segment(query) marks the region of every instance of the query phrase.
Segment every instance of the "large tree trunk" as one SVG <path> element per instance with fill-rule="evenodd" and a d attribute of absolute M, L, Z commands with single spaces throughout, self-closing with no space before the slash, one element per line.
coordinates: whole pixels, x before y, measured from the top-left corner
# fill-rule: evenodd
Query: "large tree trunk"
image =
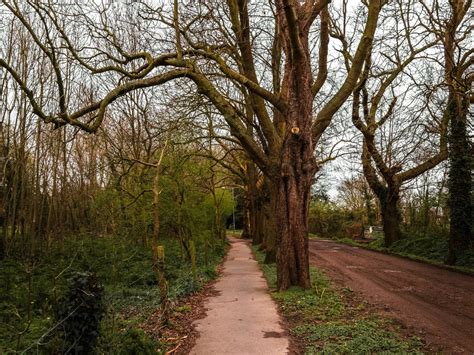
<path fill-rule="evenodd" d="M 473 184 L 472 180 L 473 156 L 470 146 L 468 126 L 468 117 L 472 96 L 472 52 L 468 57 L 467 52 L 462 56 L 461 44 L 460 44 L 463 32 L 459 30 L 466 16 L 472 16 L 472 5 L 470 1 L 457 0 L 449 2 L 451 9 L 451 15 L 445 23 L 443 44 L 444 48 L 445 70 L 445 80 L 449 90 L 448 102 L 445 111 L 450 123 L 448 138 L 449 177 L 449 198 L 448 202 L 450 218 L 450 226 L 449 247 L 447 263 L 454 264 L 460 253 L 470 247 L 474 247 L 473 214 L 472 190 Z"/>
<path fill-rule="evenodd" d="M 449 105 L 447 109 L 450 116 L 449 151 L 449 194 L 450 226 L 448 264 L 455 264 L 457 258 L 462 251 L 470 248 L 474 240 L 473 233 L 473 222 L 472 218 L 473 214 L 472 197 L 472 154 L 470 154 L 470 149 L 467 128 L 467 119 L 468 105 L 467 98 L 462 99 L 461 95 L 451 94 Z"/>
<path fill-rule="evenodd" d="M 385 184 L 380 182 L 377 174 L 371 164 L 371 157 L 368 146 L 367 138 L 364 138 L 362 156 L 363 172 L 369 186 L 376 196 L 379 202 L 380 206 L 383 227 L 384 235 L 384 245 L 389 248 L 392 244 L 400 239 L 400 228 L 401 216 L 398 208 L 398 204 L 400 197 L 399 190 L 400 192 L 401 182 L 396 178 L 394 173 L 386 173 L 384 176 Z"/>
<path fill-rule="evenodd" d="M 400 229 L 401 217 L 400 212 L 398 207 L 399 197 L 399 187 L 388 187 L 382 197 L 379 197 L 380 201 L 382 217 L 383 228 L 384 234 L 384 243 L 385 247 L 390 247 L 394 243 L 400 239 Z"/>
<path fill-rule="evenodd" d="M 286 289 L 290 286 L 295 285 L 305 288 L 311 287 L 310 280 L 308 250 L 308 216 L 311 185 L 307 178 L 292 176 L 281 178 L 278 185 L 277 204 L 276 214 L 278 231 L 277 236 L 277 261 L 278 289 L 282 290 Z"/>
<path fill-rule="evenodd" d="M 313 98 L 311 86 L 312 82 L 312 75 L 309 50 L 307 38 L 302 38 L 302 45 L 296 53 L 288 47 L 292 45 L 287 40 L 285 51 L 287 55 L 285 66 L 285 76 L 283 81 L 282 92 L 288 99 L 288 111 L 282 118 L 286 126 L 287 133 L 283 141 L 281 149 L 281 162 L 279 176 L 272 180 L 277 189 L 276 216 L 278 225 L 277 244 L 277 284 L 279 290 L 284 290 L 293 285 L 307 288 L 311 287 L 309 271 L 308 244 L 308 216 L 311 187 L 317 165 L 315 161 L 312 137 L 312 108 Z M 305 37 L 307 33 L 299 33 Z"/>
<path fill-rule="evenodd" d="M 266 252 L 265 263 L 272 263 L 276 262 L 276 254 L 277 232 L 278 234 L 277 227 L 276 212 L 278 190 L 276 185 L 272 183 L 269 179 L 266 179 L 264 185 L 265 202 L 262 207 L 263 211 L 263 237 L 262 246 Z"/>
<path fill-rule="evenodd" d="M 290 117 L 285 120 L 292 125 L 291 132 L 287 137 L 283 145 L 283 154 L 280 175 L 275 182 L 277 191 L 276 210 L 276 217 L 278 226 L 277 241 L 277 279 L 278 289 L 284 290 L 291 286 L 295 285 L 305 288 L 311 288 L 309 269 L 308 246 L 308 215 L 312 180 L 316 171 L 316 167 L 310 133 L 311 115 L 311 93 L 304 89 L 304 75 L 311 76 L 307 73 L 301 73 L 298 69 L 295 73 L 300 80 L 293 79 L 294 88 L 290 91 L 294 99 L 289 113 Z"/>

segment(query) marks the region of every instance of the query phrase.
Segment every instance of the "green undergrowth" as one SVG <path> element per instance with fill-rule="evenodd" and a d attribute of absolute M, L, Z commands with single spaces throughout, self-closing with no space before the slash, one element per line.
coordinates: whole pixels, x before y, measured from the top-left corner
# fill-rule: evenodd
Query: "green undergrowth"
<path fill-rule="evenodd" d="M 159 306 L 159 288 L 152 267 L 152 257 L 150 247 L 119 237 L 100 237 L 83 236 L 64 239 L 62 245 L 28 258 L 23 258 L 19 255 L 8 257 L 0 262 L 0 354 L 21 352 L 56 353 L 61 346 L 58 332 L 62 327 L 54 313 L 67 291 L 69 280 L 74 273 L 87 271 L 95 274 L 104 290 L 104 301 L 106 312 L 101 322 L 97 353 L 138 354 L 155 353 L 161 346 L 147 337 L 139 327 Z M 208 281 L 217 276 L 216 268 L 225 253 L 225 246 L 222 242 L 207 253 L 208 265 L 201 242 L 196 241 L 197 259 L 197 277 L 193 278 L 192 267 L 185 253 L 180 250 L 179 245 L 175 240 L 164 240 L 166 267 L 166 274 L 169 284 L 169 294 L 172 301 L 196 292 Z"/>
<path fill-rule="evenodd" d="M 283 292 L 272 292 L 272 296 L 276 301 L 285 320 L 288 325 L 290 334 L 301 349 L 306 354 L 324 353 L 328 354 L 341 353 L 420 353 L 424 350 L 422 341 L 418 337 L 402 334 L 399 326 L 390 320 L 381 318 L 371 313 L 365 304 L 356 302 L 350 289 L 337 290 L 322 272 L 313 267 L 311 269 L 312 289 L 306 290 L 295 287 Z M 257 259 L 261 265 L 270 288 L 276 290 L 276 264 L 264 264 L 264 254 L 256 248 L 254 249 Z"/>

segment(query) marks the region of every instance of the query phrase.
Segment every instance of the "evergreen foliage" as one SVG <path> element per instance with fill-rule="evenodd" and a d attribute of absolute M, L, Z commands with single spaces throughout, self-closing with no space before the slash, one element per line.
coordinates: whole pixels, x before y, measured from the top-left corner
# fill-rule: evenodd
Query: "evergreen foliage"
<path fill-rule="evenodd" d="M 449 158 L 449 197 L 448 201 L 450 212 L 450 237 L 448 261 L 449 264 L 454 264 L 460 255 L 465 251 L 471 248 L 473 241 L 473 228 L 474 224 L 473 219 L 472 190 L 473 186 L 472 175 L 473 160 L 472 149 L 467 132 L 467 123 L 465 119 L 457 116 L 456 101 L 452 99 L 449 104 L 450 124 L 449 145 L 450 149 Z"/>
<path fill-rule="evenodd" d="M 77 272 L 72 275 L 68 291 L 58 308 L 56 316 L 56 320 L 61 326 L 64 338 L 63 353 L 88 354 L 92 353 L 99 334 L 100 323 L 105 312 L 105 307 L 103 301 L 103 289 L 96 275 L 89 272 Z"/>

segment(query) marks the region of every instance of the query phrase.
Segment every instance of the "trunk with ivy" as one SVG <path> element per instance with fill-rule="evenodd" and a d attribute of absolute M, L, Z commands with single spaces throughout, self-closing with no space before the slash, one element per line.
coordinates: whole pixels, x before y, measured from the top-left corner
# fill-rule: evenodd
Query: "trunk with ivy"
<path fill-rule="evenodd" d="M 463 251 L 474 247 L 472 186 L 473 153 L 468 131 L 468 121 L 469 107 L 473 100 L 472 91 L 473 78 L 470 71 L 474 58 L 469 51 L 461 55 L 462 47 L 461 43 L 466 36 L 468 32 L 462 32 L 462 23 L 472 7 L 472 2 L 463 0 L 453 0 L 448 3 L 451 11 L 449 19 L 445 23 L 443 43 L 445 62 L 445 78 L 449 94 L 445 114 L 450 123 L 448 141 L 449 139 L 449 198 L 448 202 L 450 219 L 449 247 L 447 263 L 454 264 Z"/>
<path fill-rule="evenodd" d="M 472 171 L 473 159 L 467 131 L 467 123 L 468 101 L 460 95 L 451 95 L 448 104 L 448 113 L 450 117 L 449 150 L 449 199 L 448 201 L 450 213 L 450 230 L 448 260 L 448 264 L 455 264 L 457 259 L 462 252 L 473 247 L 474 238 L 473 233 L 472 179 Z"/>

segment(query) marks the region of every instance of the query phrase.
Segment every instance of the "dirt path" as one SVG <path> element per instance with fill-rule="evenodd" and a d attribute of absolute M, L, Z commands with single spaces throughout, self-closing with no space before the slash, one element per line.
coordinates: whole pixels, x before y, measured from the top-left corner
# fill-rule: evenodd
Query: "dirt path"
<path fill-rule="evenodd" d="M 451 353 L 456 352 L 474 353 L 474 277 L 405 259 L 359 248 L 322 240 L 310 241 L 310 262 L 322 269 L 337 283 L 348 287 L 360 294 L 370 303 L 384 310 L 407 326 L 421 333 L 430 346 Z"/>
<path fill-rule="evenodd" d="M 267 284 L 257 263 L 254 259 L 247 243 L 231 238 L 231 248 L 224 263 L 223 277 L 215 284 L 215 289 L 219 292 L 218 296 L 210 298 L 206 303 L 207 313 L 206 317 L 197 321 L 197 330 L 200 335 L 190 354 L 287 354 L 289 342 L 281 323 L 276 306 L 269 294 Z"/>

